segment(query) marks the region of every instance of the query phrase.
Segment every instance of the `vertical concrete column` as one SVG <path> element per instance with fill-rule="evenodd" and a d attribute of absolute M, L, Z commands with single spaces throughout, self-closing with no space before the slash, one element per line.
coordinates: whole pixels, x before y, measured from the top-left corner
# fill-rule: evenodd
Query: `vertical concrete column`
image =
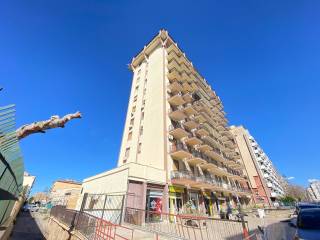
<path fill-rule="evenodd" d="M 169 213 L 169 187 L 167 183 L 164 187 L 163 191 L 162 204 L 162 212 L 167 213 Z"/>
<path fill-rule="evenodd" d="M 141 207 L 143 210 L 147 210 L 146 204 L 147 204 L 146 200 L 147 192 L 147 184 L 148 183 L 144 182 L 142 184 L 142 203 Z M 145 222 L 145 215 L 144 213 L 146 212 L 142 211 L 140 212 L 142 213 L 140 217 L 141 217 L 141 223 L 144 224 Z"/>

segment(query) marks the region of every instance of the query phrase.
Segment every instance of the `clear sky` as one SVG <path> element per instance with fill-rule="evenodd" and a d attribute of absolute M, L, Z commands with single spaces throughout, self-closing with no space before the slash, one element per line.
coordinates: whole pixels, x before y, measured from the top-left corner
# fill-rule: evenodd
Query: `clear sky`
<path fill-rule="evenodd" d="M 213 87 L 221 98 L 231 124 L 243 124 L 257 140 L 282 174 L 295 177 L 294 183 L 306 185 L 308 178 L 320 178 L 319 126 L 320 78 L 320 2 L 303 0 L 273 1 L 252 0 L 244 1 L 153 1 L 103 1 L 83 0 L 69 1 L 24 1 L 6 0 L 0 2 L 0 85 L 5 88 L 0 94 L 0 106 L 15 102 L 17 110 L 17 126 L 38 120 L 44 120 L 53 115 L 62 115 L 79 110 L 83 113 L 83 119 L 70 122 L 65 128 L 31 136 L 21 141 L 26 170 L 37 177 L 34 191 L 41 191 L 50 186 L 55 179 L 64 178 L 80 180 L 116 166 L 131 84 L 131 74 L 126 65 L 137 52 L 162 28 L 167 29 L 197 68 Z"/>

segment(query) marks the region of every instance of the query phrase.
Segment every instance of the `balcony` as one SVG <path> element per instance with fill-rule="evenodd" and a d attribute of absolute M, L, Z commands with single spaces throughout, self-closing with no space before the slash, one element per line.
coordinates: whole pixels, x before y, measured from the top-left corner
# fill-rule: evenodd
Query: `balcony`
<path fill-rule="evenodd" d="M 179 144 L 172 145 L 170 150 L 170 154 L 173 159 L 175 160 L 179 160 L 181 161 L 192 157 L 192 155 L 189 151 L 188 148 L 181 143 L 177 143 Z"/>
<path fill-rule="evenodd" d="M 192 86 L 193 91 L 197 91 L 198 89 L 198 87 L 195 83 L 191 83 L 191 88 Z"/>
<path fill-rule="evenodd" d="M 243 181 L 245 181 L 245 178 L 243 176 L 235 174 L 229 173 L 229 176 L 228 177 L 234 180 Z"/>
<path fill-rule="evenodd" d="M 241 164 L 237 162 L 232 160 L 229 160 L 224 163 L 229 167 L 233 169 L 235 169 L 239 170 L 244 168 L 242 164 L 241 166 Z"/>
<path fill-rule="evenodd" d="M 185 103 L 185 102 L 183 98 L 181 93 L 178 93 L 174 95 L 168 99 L 168 102 L 173 106 L 179 106 Z"/>
<path fill-rule="evenodd" d="M 205 164 L 206 162 L 205 160 L 200 157 L 194 156 L 192 156 L 192 157 L 186 160 L 190 166 L 195 166 L 201 164 Z"/>
<path fill-rule="evenodd" d="M 221 125 L 219 125 L 216 127 L 221 133 L 221 131 L 225 131 L 226 130 L 225 126 Z"/>
<path fill-rule="evenodd" d="M 168 85 L 168 89 L 173 93 L 177 93 L 183 91 L 183 86 L 181 86 L 181 84 L 176 81 L 173 82 Z"/>
<path fill-rule="evenodd" d="M 224 163 L 225 161 L 224 157 L 216 151 L 214 150 L 210 151 L 209 150 L 206 154 L 213 159 L 217 161 L 222 162 Z"/>
<path fill-rule="evenodd" d="M 208 136 L 209 134 L 209 132 L 203 128 L 201 127 L 195 132 L 201 137 Z"/>
<path fill-rule="evenodd" d="M 169 116 L 172 120 L 176 121 L 180 121 L 186 118 L 187 117 L 184 113 L 183 111 L 183 107 L 179 106 L 181 107 L 175 108 L 177 109 L 171 110 L 169 112 Z"/>
<path fill-rule="evenodd" d="M 182 79 L 180 73 L 175 69 L 173 69 L 169 71 L 167 75 L 168 79 L 171 81 L 181 81 Z"/>
<path fill-rule="evenodd" d="M 182 53 L 181 52 L 175 44 L 172 44 L 167 48 L 168 56 L 173 54 L 179 58 L 179 57 Z"/>
<path fill-rule="evenodd" d="M 184 101 L 189 103 L 193 101 L 193 99 L 192 94 L 188 93 L 184 94 L 183 97 Z"/>
<path fill-rule="evenodd" d="M 187 139 L 186 138 L 184 142 L 188 145 L 192 147 L 193 147 L 202 143 L 202 141 L 198 138 L 194 136 L 193 136 L 191 133 Z"/>
<path fill-rule="evenodd" d="M 184 81 L 188 81 L 190 84 L 192 81 L 189 75 L 190 71 L 182 71 L 181 73 L 181 77 Z"/>
<path fill-rule="evenodd" d="M 188 116 L 195 115 L 197 112 L 192 105 L 193 104 L 188 103 L 185 107 L 184 112 L 185 110 L 185 112 Z"/>
<path fill-rule="evenodd" d="M 180 126 L 179 125 L 177 126 L 170 125 L 169 128 L 169 134 L 171 135 L 176 139 L 181 140 L 183 138 L 187 137 L 189 133 L 187 132 Z"/>
<path fill-rule="evenodd" d="M 224 176 L 228 176 L 228 173 L 226 169 L 220 167 L 216 167 L 209 170 L 209 171 L 215 174 L 215 175 Z"/>
<path fill-rule="evenodd" d="M 189 83 L 185 82 L 182 84 L 182 91 L 186 93 L 189 92 L 193 92 L 194 91 L 192 87 Z"/>
<path fill-rule="evenodd" d="M 197 114 L 194 118 L 197 122 L 201 124 L 201 123 L 205 123 L 206 121 L 206 120 L 200 113 L 198 116 Z"/>
<path fill-rule="evenodd" d="M 171 174 L 171 179 L 172 183 L 177 184 L 186 185 L 190 185 L 195 183 L 195 178 L 192 172 L 186 171 L 172 171 Z"/>
<path fill-rule="evenodd" d="M 199 124 L 196 122 L 192 120 L 190 120 L 183 123 L 183 124 L 186 129 L 190 131 L 193 129 L 197 128 Z"/>
<path fill-rule="evenodd" d="M 197 146 L 197 150 L 198 150 L 203 153 L 207 152 L 208 151 L 212 150 L 212 147 L 206 144 L 202 144 L 202 145 Z"/>
<path fill-rule="evenodd" d="M 174 58 L 172 60 L 168 62 L 168 67 L 169 71 L 173 69 L 178 69 L 176 70 L 181 71 L 181 67 L 177 60 Z"/>

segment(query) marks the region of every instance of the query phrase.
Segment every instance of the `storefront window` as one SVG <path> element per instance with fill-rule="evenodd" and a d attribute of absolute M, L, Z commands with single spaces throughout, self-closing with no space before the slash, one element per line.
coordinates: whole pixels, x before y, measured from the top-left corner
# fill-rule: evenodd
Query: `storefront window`
<path fill-rule="evenodd" d="M 162 195 L 163 195 L 162 191 L 150 190 L 148 190 L 147 193 L 147 199 L 146 204 L 147 202 L 146 210 L 147 208 L 146 215 L 146 222 L 152 222 L 159 221 L 161 220 L 162 206 Z"/>
<path fill-rule="evenodd" d="M 191 207 L 190 205 L 191 211 L 192 212 L 197 212 L 195 211 L 199 208 L 199 204 L 198 193 L 194 192 L 190 192 L 189 196 L 189 200 Z"/>

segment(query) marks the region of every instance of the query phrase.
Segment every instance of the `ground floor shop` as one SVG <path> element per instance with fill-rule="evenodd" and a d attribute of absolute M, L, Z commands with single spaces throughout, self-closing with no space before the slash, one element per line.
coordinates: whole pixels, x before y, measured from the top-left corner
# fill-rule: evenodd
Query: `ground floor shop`
<path fill-rule="evenodd" d="M 243 208 L 248 207 L 251 203 L 251 197 L 246 195 L 240 195 L 233 193 L 221 191 L 212 191 L 204 189 L 195 189 L 177 185 L 160 185 L 134 181 L 129 180 L 126 207 L 130 208 L 139 209 L 146 211 L 146 216 L 151 218 L 160 213 L 179 214 L 192 214 L 218 217 L 216 216 L 224 216 L 232 211 L 237 209 L 239 205 Z"/>

